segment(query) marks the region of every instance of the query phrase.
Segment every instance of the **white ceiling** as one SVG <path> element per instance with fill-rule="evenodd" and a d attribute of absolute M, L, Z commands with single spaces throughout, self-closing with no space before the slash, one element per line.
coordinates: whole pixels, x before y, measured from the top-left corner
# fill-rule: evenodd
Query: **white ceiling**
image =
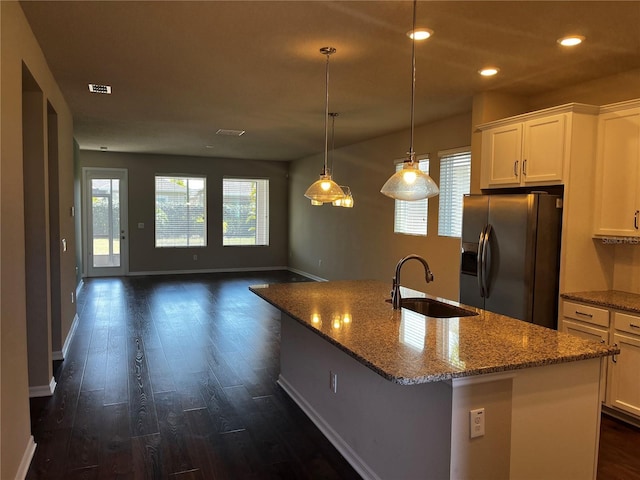
<path fill-rule="evenodd" d="M 335 124 L 335 145 L 340 146 L 408 128 L 411 81 L 411 44 L 406 34 L 412 24 L 412 1 L 227 1 L 183 2 L 21 1 L 21 5 L 74 116 L 75 136 L 82 149 L 205 156 L 209 157 L 290 160 L 323 151 L 324 127 L 325 58 L 318 49 L 331 45 L 338 50 L 330 59 L 330 110 L 340 114 Z M 416 125 L 470 110 L 473 94 L 487 90 L 529 96 L 640 67 L 640 1 L 420 1 L 417 6 L 418 24 L 434 29 L 434 37 L 417 45 Z M 587 36 L 585 44 L 570 50 L 559 46 L 556 39 L 571 32 Z M 87 83 L 111 84 L 113 95 L 89 94 Z M 499 76 L 489 79 L 478 76 L 477 69 L 490 64 L 501 67 Z M 217 129 L 247 130 L 242 137 L 215 136 Z"/>

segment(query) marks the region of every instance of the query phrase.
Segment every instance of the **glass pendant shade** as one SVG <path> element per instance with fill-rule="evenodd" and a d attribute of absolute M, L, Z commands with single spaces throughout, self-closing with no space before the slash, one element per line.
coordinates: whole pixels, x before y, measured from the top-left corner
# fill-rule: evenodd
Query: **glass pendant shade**
<path fill-rule="evenodd" d="M 424 172 L 420 170 L 415 162 L 406 162 L 401 170 L 397 172 L 388 179 L 381 189 L 381 193 L 389 197 L 399 200 L 414 201 L 429 198 L 438 195 L 439 191 L 438 187 L 430 176 Z"/>
<path fill-rule="evenodd" d="M 324 203 L 329 203 L 344 197 L 344 192 L 340 186 L 332 180 L 331 175 L 326 174 L 322 174 L 319 179 L 310 186 L 305 193 L 305 197 L 309 198 L 313 205 L 320 205 Z"/>
<path fill-rule="evenodd" d="M 343 193 L 342 197 L 333 201 L 331 205 L 348 208 L 353 208 L 354 202 L 350 187 L 346 186 L 341 186 Z"/>

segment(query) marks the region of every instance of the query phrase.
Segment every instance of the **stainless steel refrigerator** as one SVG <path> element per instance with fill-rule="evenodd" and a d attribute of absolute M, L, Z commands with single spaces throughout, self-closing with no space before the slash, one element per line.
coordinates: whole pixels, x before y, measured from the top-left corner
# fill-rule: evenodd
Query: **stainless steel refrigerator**
<path fill-rule="evenodd" d="M 460 287 L 460 302 L 490 311 L 551 328 L 556 328 L 562 207 L 561 197 L 544 193 L 521 194 L 468 195 L 464 198 Z"/>

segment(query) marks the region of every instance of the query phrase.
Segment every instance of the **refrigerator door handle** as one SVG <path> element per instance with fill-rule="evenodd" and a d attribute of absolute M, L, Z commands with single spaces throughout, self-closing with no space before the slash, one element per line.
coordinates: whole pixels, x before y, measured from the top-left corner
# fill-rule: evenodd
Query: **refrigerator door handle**
<path fill-rule="evenodd" d="M 478 286 L 480 291 L 480 296 L 484 298 L 484 293 L 482 277 L 483 273 L 482 268 L 482 253 L 484 242 L 484 237 L 486 228 L 486 224 L 480 233 L 478 242 L 477 257 L 476 265 L 477 273 Z"/>
<path fill-rule="evenodd" d="M 489 296 L 487 276 L 487 266 L 486 261 L 487 257 L 487 253 L 489 246 L 489 241 L 492 229 L 492 225 L 487 224 L 484 230 L 483 242 L 482 249 L 481 259 L 482 281 L 482 296 L 487 297 Z"/>

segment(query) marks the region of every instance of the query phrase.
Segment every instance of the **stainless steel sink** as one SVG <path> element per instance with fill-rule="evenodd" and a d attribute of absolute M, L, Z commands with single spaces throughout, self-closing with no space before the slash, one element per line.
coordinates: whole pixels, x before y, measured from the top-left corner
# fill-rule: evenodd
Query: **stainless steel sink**
<path fill-rule="evenodd" d="M 418 297 L 414 298 L 402 298 L 400 301 L 400 307 L 408 309 L 426 316 L 438 318 L 448 318 L 472 316 L 478 315 L 477 312 L 469 310 L 442 302 L 429 298 Z"/>

